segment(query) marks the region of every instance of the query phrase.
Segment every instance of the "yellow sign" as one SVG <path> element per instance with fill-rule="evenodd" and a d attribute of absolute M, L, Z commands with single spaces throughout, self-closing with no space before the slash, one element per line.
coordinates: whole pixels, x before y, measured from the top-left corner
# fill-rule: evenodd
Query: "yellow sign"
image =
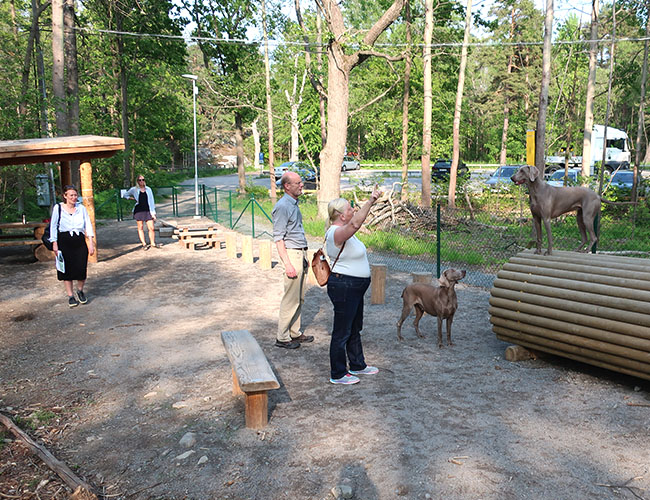
<path fill-rule="evenodd" d="M 526 135 L 526 161 L 527 165 L 531 165 L 531 166 L 535 165 L 535 130 L 527 130 Z"/>

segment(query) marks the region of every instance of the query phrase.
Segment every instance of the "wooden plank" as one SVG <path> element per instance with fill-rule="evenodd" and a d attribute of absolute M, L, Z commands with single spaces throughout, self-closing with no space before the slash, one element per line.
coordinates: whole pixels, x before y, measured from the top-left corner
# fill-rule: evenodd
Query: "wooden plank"
<path fill-rule="evenodd" d="M 258 245 L 259 251 L 259 264 L 261 269 L 268 270 L 272 269 L 272 264 L 271 259 L 272 253 L 271 240 L 260 240 Z"/>
<path fill-rule="evenodd" d="M 0 247 L 12 246 L 31 245 L 38 245 L 43 243 L 41 242 L 43 241 L 34 239 L 35 240 L 18 240 L 0 241 Z"/>
<path fill-rule="evenodd" d="M 224 234 L 221 230 L 216 229 L 210 230 L 211 229 L 205 230 L 194 230 L 187 228 L 183 228 L 179 230 L 174 230 L 174 234 L 181 236 L 181 235 L 198 236 L 205 236 L 217 234 Z"/>
<path fill-rule="evenodd" d="M 222 340 L 232 366 L 238 380 L 240 389 L 246 393 L 280 388 L 279 383 L 258 343 L 249 331 L 245 330 L 227 331 L 221 333 Z"/>
<path fill-rule="evenodd" d="M 89 135 L 75 136 L 29 139 L 9 141 L 0 141 L 0 165 L 26 164 L 39 163 L 45 161 L 59 161 L 86 160 L 94 158 L 103 158 L 113 156 L 116 152 L 124 149 L 124 139 L 116 137 L 108 137 Z"/>
<path fill-rule="evenodd" d="M 267 391 L 261 391 L 257 392 L 250 392 L 245 395 L 245 420 L 247 428 L 258 429 L 264 428 L 268 422 L 268 396 Z"/>
<path fill-rule="evenodd" d="M 371 265 L 371 304 L 384 304 L 385 302 L 386 271 L 386 265 L 380 264 Z"/>

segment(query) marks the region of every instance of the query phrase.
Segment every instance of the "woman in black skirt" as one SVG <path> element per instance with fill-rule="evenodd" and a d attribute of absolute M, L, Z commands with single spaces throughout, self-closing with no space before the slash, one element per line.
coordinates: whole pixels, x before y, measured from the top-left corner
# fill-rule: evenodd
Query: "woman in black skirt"
<path fill-rule="evenodd" d="M 162 244 L 156 244 L 154 223 L 156 219 L 156 213 L 153 192 L 146 184 L 145 179 L 143 175 L 137 175 L 137 185 L 124 192 L 123 197 L 127 199 L 131 198 L 136 200 L 136 205 L 134 206 L 133 213 L 134 218 L 137 222 L 138 235 L 142 245 L 142 250 L 147 250 L 151 247 L 157 248 L 161 248 Z M 150 244 L 146 244 L 144 229 L 145 222 L 147 226 Z"/>
<path fill-rule="evenodd" d="M 78 202 L 78 191 L 73 185 L 66 185 L 64 189 L 64 202 L 54 207 L 51 218 L 50 227 L 50 241 L 52 241 L 55 254 L 62 253 L 66 272 L 57 271 L 58 281 L 64 281 L 65 288 L 69 299 L 69 307 L 76 307 L 79 303 L 85 304 L 87 299 L 83 290 L 87 275 L 87 269 L 88 255 L 93 255 L 95 251 L 93 239 L 94 235 L 93 228 L 86 208 Z M 77 291 L 75 295 L 72 283 L 77 280 Z"/>

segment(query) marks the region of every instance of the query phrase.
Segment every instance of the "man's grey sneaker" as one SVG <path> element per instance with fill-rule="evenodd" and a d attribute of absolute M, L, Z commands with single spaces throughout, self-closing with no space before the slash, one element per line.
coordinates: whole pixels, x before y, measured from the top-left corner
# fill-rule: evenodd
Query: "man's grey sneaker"
<path fill-rule="evenodd" d="M 353 375 L 368 375 L 377 374 L 379 370 L 378 369 L 377 367 L 371 366 L 365 366 L 367 367 L 362 370 L 358 371 L 349 370 L 349 373 Z"/>
<path fill-rule="evenodd" d="M 349 373 L 338 379 L 334 379 L 330 378 L 330 382 L 333 384 L 340 384 L 349 385 L 358 383 L 360 380 L 359 378 Z"/>
<path fill-rule="evenodd" d="M 75 297 L 70 295 L 68 303 L 70 308 L 75 307 L 79 305 L 79 303 Z"/>
<path fill-rule="evenodd" d="M 87 303 L 87 299 L 83 291 L 82 290 L 78 290 L 77 292 L 77 296 L 79 303 L 84 304 L 86 304 Z"/>
<path fill-rule="evenodd" d="M 277 347 L 279 347 L 289 349 L 295 349 L 300 347 L 300 343 L 294 340 L 284 342 L 282 341 L 276 340 L 275 345 Z"/>

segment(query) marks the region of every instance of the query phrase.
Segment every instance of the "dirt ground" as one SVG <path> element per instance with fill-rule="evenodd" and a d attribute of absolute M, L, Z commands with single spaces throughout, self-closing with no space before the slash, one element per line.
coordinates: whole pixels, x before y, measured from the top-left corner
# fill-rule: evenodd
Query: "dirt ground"
<path fill-rule="evenodd" d="M 410 318 L 404 325 L 405 342 L 397 343 L 395 326 L 401 306 L 400 293 L 411 277 L 389 271 L 385 305 L 366 305 L 363 341 L 367 362 L 380 367 L 379 375 L 365 377 L 355 386 L 329 385 L 328 333 L 333 315 L 325 290 L 311 286 L 306 295 L 305 332 L 316 337 L 315 342 L 290 351 L 273 347 L 282 282 L 280 265 L 269 271 L 225 257 L 225 250 L 185 250 L 168 238 L 161 249 L 139 250 L 134 222 L 105 222 L 99 229 L 100 262 L 90 266 L 86 290 L 90 303 L 71 309 L 51 263 L 29 263 L 19 248 L 0 253 L 0 410 L 11 416 L 55 415 L 27 431 L 109 499 L 331 499 L 334 486 L 350 486 L 354 499 L 521 499 L 650 498 L 650 383 L 554 357 L 515 363 L 503 359 L 506 344 L 496 339 L 489 322 L 487 290 L 463 286 L 458 288 L 459 306 L 453 329 L 454 347 L 438 349 L 434 340 L 435 319 L 426 316 L 421 324 L 428 338 L 417 339 Z M 232 395 L 231 369 L 219 336 L 223 330 L 248 329 L 258 340 L 282 385 L 269 393 L 269 425 L 262 432 L 244 428 L 244 399 Z M 0 498 L 63 498 L 64 491 L 45 486 L 33 493 L 48 473 L 36 458 L 26 464 L 17 442 L 0 445 Z M 189 432 L 197 439 L 187 447 L 179 442 Z"/>

